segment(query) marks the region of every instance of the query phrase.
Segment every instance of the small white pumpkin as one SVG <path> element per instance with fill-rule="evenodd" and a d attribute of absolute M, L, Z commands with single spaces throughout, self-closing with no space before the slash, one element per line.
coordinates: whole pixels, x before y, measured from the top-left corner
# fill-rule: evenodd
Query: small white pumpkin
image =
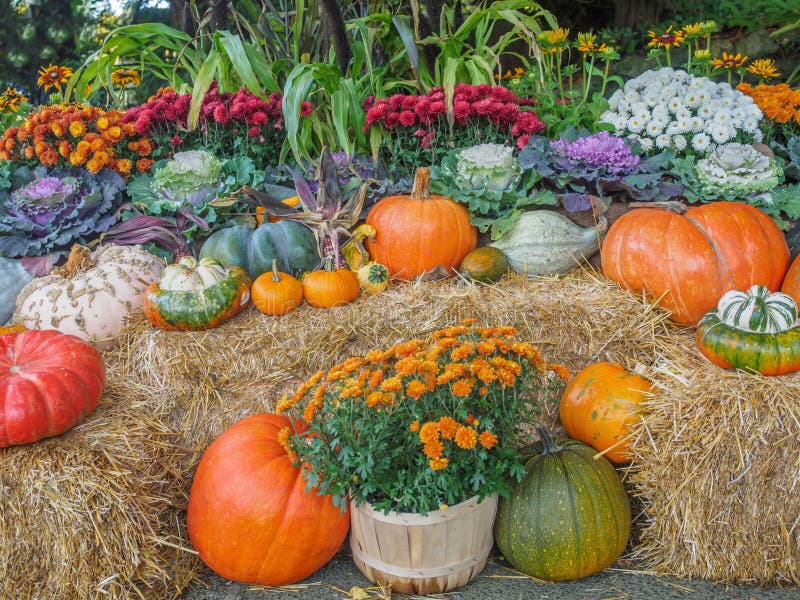
<path fill-rule="evenodd" d="M 798 317 L 798 310 L 795 302 L 789 295 L 779 292 L 772 293 L 765 285 L 755 285 L 746 291 L 732 290 L 724 294 L 718 303 L 717 311 L 720 321 L 739 330 L 763 333 L 779 333 L 797 325 Z"/>
<path fill-rule="evenodd" d="M 140 246 L 122 246 L 108 245 L 91 252 L 86 247 L 74 246 L 66 265 L 46 276 L 34 279 L 20 293 L 17 299 L 13 322 L 31 329 L 53 329 L 76 336 L 101 348 L 113 346 L 117 335 L 128 315 L 134 310 L 141 310 L 143 294 L 149 285 L 158 280 L 164 267 L 164 261 L 146 251 Z"/>

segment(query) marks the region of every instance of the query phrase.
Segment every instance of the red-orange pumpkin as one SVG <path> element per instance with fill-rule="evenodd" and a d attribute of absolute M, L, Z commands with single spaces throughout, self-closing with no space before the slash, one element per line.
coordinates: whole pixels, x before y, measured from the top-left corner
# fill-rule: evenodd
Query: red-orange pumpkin
<path fill-rule="evenodd" d="M 369 212 L 365 223 L 376 230 L 375 238 L 367 238 L 366 243 L 371 259 L 386 266 L 391 276 L 409 280 L 440 266 L 452 273 L 456 270 L 464 256 L 477 247 L 477 229 L 470 224 L 468 211 L 464 206 L 442 196 L 428 194 L 429 169 L 422 167 L 417 170 L 411 195 L 390 196 L 379 201 Z"/>
<path fill-rule="evenodd" d="M 0 448 L 14 445 L 31 443 L 43 438 L 61 434 L 74 426 L 95 409 L 105 384 L 105 368 L 102 358 L 94 348 L 76 337 L 51 330 L 33 330 L 24 332 L 0 335 Z"/>
<path fill-rule="evenodd" d="M 317 496 L 315 488 L 306 493 L 306 482 L 278 438 L 279 431 L 293 424 L 286 416 L 260 413 L 238 422 L 212 443 L 199 463 L 190 492 L 187 521 L 190 540 L 204 562 L 218 574 L 230 580 L 272 586 L 294 583 L 307 577 L 326 563 L 337 553 L 349 530 L 349 514 L 334 506 L 330 496 Z"/>
<path fill-rule="evenodd" d="M 619 363 L 599 362 L 588 366 L 575 375 L 565 388 L 560 404 L 560 419 L 568 435 L 589 445 L 601 452 L 612 462 L 622 463 L 630 461 L 629 427 L 638 410 L 638 406 L 654 389 L 646 379 L 628 372 Z"/>
<path fill-rule="evenodd" d="M 793 261 L 786 274 L 780 290 L 791 297 L 800 305 L 800 254 Z"/>
<path fill-rule="evenodd" d="M 609 230 L 601 249 L 602 269 L 608 277 L 634 293 L 644 292 L 672 312 L 672 319 L 680 324 L 695 325 L 705 313 L 714 308 L 724 293 L 732 289 L 745 290 L 756 284 L 766 285 L 772 292 L 778 289 L 789 264 L 789 249 L 782 233 L 769 217 L 754 207 L 745 203 L 720 201 L 688 209 L 684 215 L 665 210 L 646 208 L 632 210 L 616 220 Z"/>

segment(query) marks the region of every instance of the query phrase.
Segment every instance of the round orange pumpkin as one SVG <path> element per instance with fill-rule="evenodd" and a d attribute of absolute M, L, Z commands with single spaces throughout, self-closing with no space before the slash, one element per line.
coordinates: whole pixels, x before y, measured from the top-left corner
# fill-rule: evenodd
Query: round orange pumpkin
<path fill-rule="evenodd" d="M 560 405 L 560 415 L 562 423 L 568 435 L 589 445 L 605 454 L 608 459 L 616 463 L 629 462 L 630 456 L 629 427 L 638 409 L 638 405 L 654 390 L 647 380 L 626 370 L 618 363 L 600 362 L 588 366 L 574 376 L 565 388 Z"/>
<path fill-rule="evenodd" d="M 791 264 L 786 274 L 781 287 L 781 291 L 794 299 L 800 305 L 800 255 L 798 255 Z"/>
<path fill-rule="evenodd" d="M 616 220 L 609 230 L 601 249 L 602 268 L 605 274 L 624 288 L 635 293 L 644 292 L 670 311 L 675 322 L 695 326 L 704 314 L 714 308 L 724 293 L 733 289 L 745 290 L 756 284 L 764 285 L 774 292 L 779 288 L 789 263 L 789 250 L 781 231 L 769 217 L 754 207 L 745 203 L 720 201 L 688 209 L 683 215 L 667 210 L 646 208 L 632 210 Z"/>
<path fill-rule="evenodd" d="M 211 444 L 199 463 L 190 492 L 187 518 L 188 534 L 201 559 L 218 574 L 230 580 L 272 586 L 290 584 L 306 578 L 330 560 L 337 552 L 349 531 L 349 514 L 334 506 L 330 496 L 318 496 L 315 489 L 308 492 L 300 470 L 279 440 L 279 432 L 293 424 L 286 416 L 260 413 L 238 422 Z"/>
<path fill-rule="evenodd" d="M 464 206 L 442 196 L 428 194 L 429 169 L 420 166 L 416 173 L 411 195 L 390 196 L 379 201 L 369 212 L 365 223 L 377 230 L 374 238 L 366 238 L 367 249 L 372 260 L 386 266 L 391 276 L 411 280 L 426 272 L 441 266 L 452 274 L 466 254 L 477 247 L 477 229 L 470 225 L 469 214 Z"/>
<path fill-rule="evenodd" d="M 251 289 L 251 299 L 254 306 L 264 314 L 277 316 L 287 314 L 301 304 L 303 300 L 303 291 L 301 283 L 290 274 L 279 272 L 277 259 L 272 260 L 272 271 L 260 275 L 253 283 Z"/>
<path fill-rule="evenodd" d="M 344 268 L 334 269 L 332 257 L 326 257 L 323 269 L 314 271 L 306 275 L 302 281 L 303 294 L 307 303 L 312 306 L 319 308 L 327 308 L 343 305 L 353 301 L 359 295 L 360 285 L 357 275 L 353 271 Z"/>

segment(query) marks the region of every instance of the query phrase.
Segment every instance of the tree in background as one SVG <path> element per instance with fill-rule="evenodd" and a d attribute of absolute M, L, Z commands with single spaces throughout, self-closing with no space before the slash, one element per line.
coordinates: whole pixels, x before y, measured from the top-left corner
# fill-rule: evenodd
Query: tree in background
<path fill-rule="evenodd" d="M 49 64 L 76 66 L 87 52 L 98 45 L 97 32 L 98 23 L 111 17 L 107 0 L 0 0 L 0 14 L 5 15 L 0 24 L 0 84 L 16 84 L 26 91 L 32 101 L 43 101 L 46 97 L 45 92 L 37 87 L 38 69 Z"/>

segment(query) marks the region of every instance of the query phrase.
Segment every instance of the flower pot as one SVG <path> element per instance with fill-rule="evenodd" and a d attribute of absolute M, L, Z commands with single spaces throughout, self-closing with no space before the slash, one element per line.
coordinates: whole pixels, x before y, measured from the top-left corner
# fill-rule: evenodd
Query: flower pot
<path fill-rule="evenodd" d="M 447 509 L 431 512 L 426 516 L 413 513 L 391 512 L 387 515 L 365 503 L 360 506 L 351 501 L 351 525 L 350 544 L 354 561 L 363 574 L 373 582 L 389 586 L 397 593 L 426 595 L 445 592 L 465 585 L 483 570 L 493 543 L 493 526 L 497 505 L 497 495 L 491 495 L 479 503 L 477 496 Z"/>

